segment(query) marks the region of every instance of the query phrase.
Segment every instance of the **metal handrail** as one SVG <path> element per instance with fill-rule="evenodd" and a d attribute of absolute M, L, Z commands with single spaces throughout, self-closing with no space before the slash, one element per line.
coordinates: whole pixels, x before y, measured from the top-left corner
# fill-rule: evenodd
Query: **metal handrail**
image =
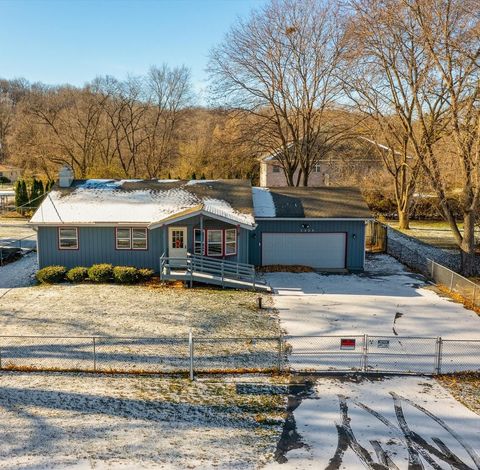
<path fill-rule="evenodd" d="M 180 261 L 185 264 L 178 266 L 186 270 L 186 275 L 190 277 L 190 281 L 193 281 L 194 272 L 198 272 L 220 276 L 223 287 L 225 282 L 229 278 L 248 281 L 252 283 L 254 289 L 256 284 L 264 285 L 265 283 L 256 279 L 256 273 L 255 266 L 247 263 L 240 263 L 195 255 L 188 253 L 186 257 L 167 257 L 164 252 L 160 258 L 160 277 L 162 280 L 162 275 L 166 269 L 170 269 L 177 266 L 171 266 L 171 261 Z"/>

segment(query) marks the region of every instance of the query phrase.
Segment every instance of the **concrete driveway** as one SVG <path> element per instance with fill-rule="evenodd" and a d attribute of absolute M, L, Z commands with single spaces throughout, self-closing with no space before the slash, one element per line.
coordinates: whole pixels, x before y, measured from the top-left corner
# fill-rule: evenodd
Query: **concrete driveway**
<path fill-rule="evenodd" d="M 361 334 L 436 337 L 464 339 L 480 339 L 480 318 L 475 312 L 466 309 L 461 305 L 437 294 L 431 285 L 427 284 L 423 277 L 409 272 L 398 261 L 387 255 L 381 254 L 367 257 L 366 272 L 361 274 L 333 275 L 322 275 L 315 273 L 267 273 L 267 280 L 275 291 L 274 304 L 278 310 L 283 327 L 289 335 L 347 335 Z"/>

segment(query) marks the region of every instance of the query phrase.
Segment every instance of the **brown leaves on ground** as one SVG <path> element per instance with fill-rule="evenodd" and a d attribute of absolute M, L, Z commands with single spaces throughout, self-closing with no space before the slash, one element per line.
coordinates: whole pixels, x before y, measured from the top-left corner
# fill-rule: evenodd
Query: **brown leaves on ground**
<path fill-rule="evenodd" d="M 461 374 L 443 375 L 438 377 L 437 380 L 446 388 L 450 391 L 455 398 L 467 407 L 478 414 L 480 414 L 480 372 L 467 372 Z"/>

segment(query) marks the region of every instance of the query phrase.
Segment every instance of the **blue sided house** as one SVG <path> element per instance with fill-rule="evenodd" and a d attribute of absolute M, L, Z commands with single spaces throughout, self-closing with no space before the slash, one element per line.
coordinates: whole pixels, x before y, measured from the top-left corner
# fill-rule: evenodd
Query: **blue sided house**
<path fill-rule="evenodd" d="M 241 283 L 255 284 L 255 266 L 280 265 L 305 265 L 321 270 L 342 272 L 363 270 L 365 247 L 365 222 L 371 215 L 358 189 L 342 187 L 300 188 L 255 188 L 246 180 L 74 180 L 68 169 L 63 169 L 58 183 L 44 200 L 29 222 L 37 231 L 38 266 L 61 265 L 66 267 L 89 266 L 98 263 L 151 268 L 165 279 L 182 279 L 220 284 L 232 287 L 242 287 Z"/>

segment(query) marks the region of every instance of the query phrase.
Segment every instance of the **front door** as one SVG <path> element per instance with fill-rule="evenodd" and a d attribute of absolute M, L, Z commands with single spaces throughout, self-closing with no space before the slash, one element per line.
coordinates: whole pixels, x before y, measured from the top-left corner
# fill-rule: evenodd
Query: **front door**
<path fill-rule="evenodd" d="M 187 258 L 187 227 L 169 227 L 169 251 L 168 256 L 171 258 Z M 170 264 L 183 264 L 182 263 L 175 263 Z"/>

